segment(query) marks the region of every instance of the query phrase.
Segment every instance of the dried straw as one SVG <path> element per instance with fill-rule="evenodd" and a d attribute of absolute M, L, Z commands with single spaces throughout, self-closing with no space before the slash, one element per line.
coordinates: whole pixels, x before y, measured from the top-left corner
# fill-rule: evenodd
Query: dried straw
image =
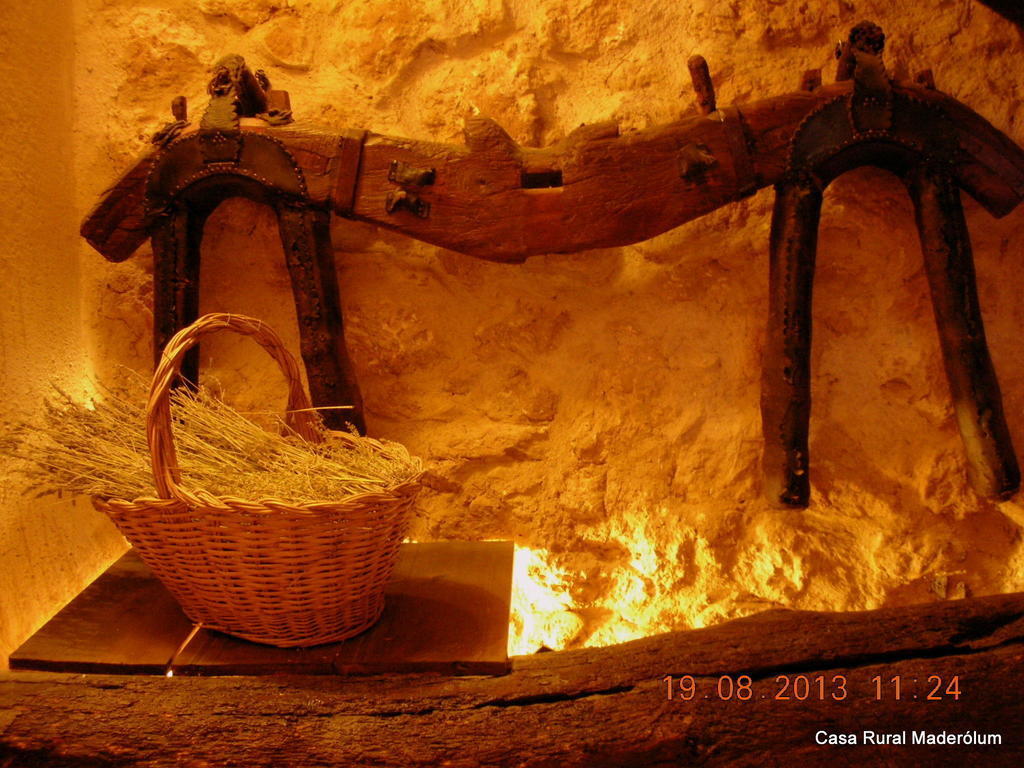
<path fill-rule="evenodd" d="M 218 495 L 258 499 L 273 498 L 298 503 L 339 499 L 358 493 L 384 491 L 409 480 L 423 470 L 421 463 L 398 443 L 364 438 L 332 440 L 328 431 L 325 443 L 313 444 L 292 433 L 277 419 L 278 433 L 265 429 L 212 395 L 206 387 L 195 390 L 181 388 L 172 392 L 171 411 L 183 484 Z M 0 442 L 0 455 L 22 459 L 22 470 L 32 489 L 42 494 L 62 490 L 105 498 L 133 499 L 155 495 L 145 424 L 145 406 L 148 383 L 135 374 L 121 389 L 100 388 L 101 394 L 90 402 L 81 402 L 54 386 L 54 395 L 45 401 L 41 421 L 7 424 Z"/>

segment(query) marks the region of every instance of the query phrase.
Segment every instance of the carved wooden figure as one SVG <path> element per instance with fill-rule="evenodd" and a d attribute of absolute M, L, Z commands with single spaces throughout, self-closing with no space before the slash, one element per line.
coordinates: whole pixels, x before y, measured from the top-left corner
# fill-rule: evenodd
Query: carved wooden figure
<path fill-rule="evenodd" d="M 155 346 L 197 312 L 198 247 L 205 218 L 225 196 L 244 195 L 270 203 L 277 212 L 291 276 L 311 392 L 316 406 L 353 405 L 352 416 L 328 410 L 332 425 L 348 418 L 363 427 L 359 392 L 343 342 L 343 328 L 327 225 L 330 214 L 372 223 L 439 246 L 493 261 L 520 262 L 530 255 L 623 245 L 647 239 L 770 185 L 777 187 L 771 242 L 769 338 L 764 359 L 762 404 L 765 478 L 770 495 L 788 505 L 806 505 L 809 497 L 807 435 L 810 410 L 809 369 L 811 287 L 822 190 L 837 175 L 864 164 L 886 168 L 904 176 L 914 199 L 947 369 L 974 485 L 986 495 L 1003 497 L 1017 490 L 1019 475 L 978 310 L 970 248 L 958 194 L 963 188 L 993 215 L 1004 216 L 1024 198 L 1024 151 L 972 110 L 936 89 L 928 72 L 912 83 L 892 82 L 882 65 L 882 30 L 863 22 L 840 49 L 836 83 L 822 86 L 820 71 L 805 72 L 797 92 L 740 106 L 718 106 L 705 60 L 689 59 L 699 108 L 674 123 L 621 135 L 614 122 L 582 126 L 556 145 L 540 149 L 521 147 L 494 121 L 478 117 L 467 120 L 464 147 L 398 138 L 357 130 L 335 134 L 289 119 L 286 93 L 270 90 L 265 75 L 250 73 L 238 56 L 221 60 L 210 85 L 211 101 L 198 127 L 186 124 L 183 103 L 175 106 L 175 121 L 158 134 L 159 149 L 141 160 L 103 198 L 81 228 L 86 240 L 111 261 L 127 259 L 148 236 L 153 238 L 156 266 Z"/>

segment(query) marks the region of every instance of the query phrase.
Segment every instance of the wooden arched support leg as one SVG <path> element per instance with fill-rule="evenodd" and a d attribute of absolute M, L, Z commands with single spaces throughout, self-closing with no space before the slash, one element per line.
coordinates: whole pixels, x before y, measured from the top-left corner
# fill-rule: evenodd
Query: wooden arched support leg
<path fill-rule="evenodd" d="M 331 429 L 342 429 L 350 422 L 362 433 L 366 433 L 361 396 L 344 340 L 342 316 L 329 231 L 329 212 L 277 198 L 273 202 L 290 277 L 299 328 L 301 351 L 313 404 L 323 408 L 324 423 Z M 200 251 L 205 222 L 222 197 L 190 203 L 184 202 L 167 212 L 152 231 L 154 258 L 154 351 L 157 361 L 169 337 L 198 318 L 199 300 Z M 189 351 L 182 369 L 183 378 L 195 384 L 199 381 L 198 347 Z"/>
<path fill-rule="evenodd" d="M 1003 411 L 1001 395 L 987 346 L 977 293 L 972 253 L 959 191 L 953 179 L 943 170 L 921 163 L 909 170 L 904 178 L 913 201 L 948 382 L 967 457 L 969 478 L 979 494 L 991 498 L 1008 498 L 1020 488 L 1020 471 Z M 769 320 L 762 375 L 761 411 L 765 444 L 763 463 L 766 495 L 789 506 L 805 506 L 809 503 L 808 454 L 812 288 L 822 194 L 811 181 L 796 181 L 777 186 L 770 245 Z"/>
<path fill-rule="evenodd" d="M 301 352 L 305 366 L 312 401 L 315 406 L 352 406 L 344 409 L 330 408 L 321 412 L 326 425 L 333 429 L 343 429 L 346 422 L 352 423 L 360 433 L 366 434 L 361 395 L 344 340 L 342 315 L 329 230 L 329 212 L 280 200 L 274 206 L 276 212 L 299 325 Z"/>
<path fill-rule="evenodd" d="M 972 252 L 959 191 L 952 178 L 944 171 L 921 164 L 908 172 L 905 178 L 913 202 L 944 362 L 957 420 L 967 457 L 969 475 L 973 488 L 986 497 L 1007 498 L 1020 488 L 1020 471 L 1004 415 L 1000 390 L 987 345 L 977 292 Z"/>
<path fill-rule="evenodd" d="M 209 211 L 182 205 L 173 208 L 162 215 L 152 230 L 154 290 L 153 348 L 155 363 L 159 362 L 162 351 L 168 340 L 179 330 L 197 319 L 199 303 L 200 247 L 204 227 Z M 198 383 L 199 365 L 199 348 L 195 347 L 187 353 L 181 369 L 182 378 L 193 384 Z"/>
<path fill-rule="evenodd" d="M 761 411 L 764 440 L 763 469 L 766 495 L 790 506 L 806 506 L 809 500 L 808 458 L 808 439 L 810 408 L 810 363 L 812 290 L 822 193 L 809 178 L 777 186 L 770 242 L 769 319 L 762 371 Z"/>

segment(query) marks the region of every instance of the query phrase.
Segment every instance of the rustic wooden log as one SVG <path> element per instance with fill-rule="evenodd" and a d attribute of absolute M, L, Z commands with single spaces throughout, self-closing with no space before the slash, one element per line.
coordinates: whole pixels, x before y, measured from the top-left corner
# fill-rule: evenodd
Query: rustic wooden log
<path fill-rule="evenodd" d="M 1004 414 L 1000 389 L 988 349 L 977 291 L 972 251 L 959 191 L 948 173 L 922 163 L 907 174 L 906 181 L 913 202 L 944 362 L 958 424 L 967 459 L 969 477 L 974 488 L 984 496 L 1006 499 L 1020 488 L 1020 470 Z"/>
<path fill-rule="evenodd" d="M 808 440 L 811 405 L 810 362 L 812 327 L 812 292 L 819 222 L 822 204 L 822 191 L 807 178 L 777 186 L 770 239 L 769 272 L 769 318 L 762 367 L 761 411 L 764 441 L 763 468 L 766 497 L 791 506 L 807 506 L 809 499 L 809 461 Z"/>
<path fill-rule="evenodd" d="M 1024 593 L 855 613 L 768 612 L 708 629 L 666 634 L 611 647 L 517 657 L 511 674 L 503 677 L 457 678 L 429 676 L 208 678 L 92 676 L 16 673 L 0 676 L 0 767 L 84 766 L 364 766 L 480 768 L 494 766 L 609 768 L 613 766 L 964 766 L 1019 766 L 1024 753 L 1024 708 L 1019 704 L 1024 656 Z M 1001 745 L 933 745 L 912 743 L 916 733 L 999 734 Z M 864 732 L 906 735 L 906 745 L 864 744 Z M 822 746 L 829 734 L 854 734 L 856 746 Z"/>

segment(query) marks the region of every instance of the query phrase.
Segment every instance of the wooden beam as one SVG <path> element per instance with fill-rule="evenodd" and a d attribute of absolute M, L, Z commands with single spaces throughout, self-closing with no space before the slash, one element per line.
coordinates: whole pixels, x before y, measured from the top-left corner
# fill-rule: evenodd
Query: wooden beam
<path fill-rule="evenodd" d="M 730 121 L 723 110 L 621 135 L 604 125 L 568 135 L 563 142 L 543 149 L 520 147 L 494 130 L 470 131 L 466 145 L 453 145 L 354 131 L 340 135 L 310 126 L 270 126 L 249 117 L 239 120 L 243 136 L 264 136 L 288 150 L 306 182 L 306 197 L 313 206 L 331 205 L 338 214 L 383 226 L 414 238 L 484 259 L 512 262 L 537 254 L 616 246 L 645 240 L 782 180 L 793 139 L 806 117 L 827 103 L 850 95 L 854 83 L 845 81 L 732 107 L 736 120 Z M 945 150 L 954 166 L 957 183 L 995 215 L 1004 215 L 1024 198 L 1024 151 L 979 115 L 948 95 L 921 85 L 893 84 L 893 91 L 913 112 L 906 121 L 918 142 L 929 143 L 936 115 L 943 116 L 949 131 L 936 151 Z M 111 260 L 124 259 L 143 239 L 138 228 L 149 225 L 144 208 L 149 156 L 125 176 L 105 197 L 81 229 L 91 244 Z M 430 183 L 409 191 L 396 182 L 391 169 L 396 162 L 408 167 L 433 170 Z M 680 174 L 680 154 L 692 145 L 715 159 L 700 175 Z M 551 173 L 552 181 L 538 187 L 524 184 L 524 172 L 536 167 Z M 167 160 L 187 153 L 191 128 L 164 152 Z M 253 140 L 252 157 L 264 157 L 271 145 Z M 393 205 L 398 194 L 415 195 L 416 205 Z M 736 124 L 741 127 L 741 142 L 736 142 Z"/>
<path fill-rule="evenodd" d="M 856 613 L 770 612 L 707 629 L 666 634 L 611 647 L 541 654 L 515 659 L 512 673 L 503 677 L 453 678 L 436 676 L 207 678 L 141 678 L 17 673 L 0 676 L 0 766 L 309 766 L 501 766 L 607 768 L 614 766 L 862 766 L 866 765 L 1019 766 L 1024 750 L 1024 708 L 1019 704 L 1024 665 L 1024 593 Z M 999 734 L 1001 745 L 863 745 L 863 732 L 916 734 Z M 696 695 L 689 701 L 667 695 L 665 676 L 692 676 Z M 815 743 L 830 733 L 855 734 L 858 744 L 841 747 Z M 901 676 L 900 700 L 891 680 Z"/>

